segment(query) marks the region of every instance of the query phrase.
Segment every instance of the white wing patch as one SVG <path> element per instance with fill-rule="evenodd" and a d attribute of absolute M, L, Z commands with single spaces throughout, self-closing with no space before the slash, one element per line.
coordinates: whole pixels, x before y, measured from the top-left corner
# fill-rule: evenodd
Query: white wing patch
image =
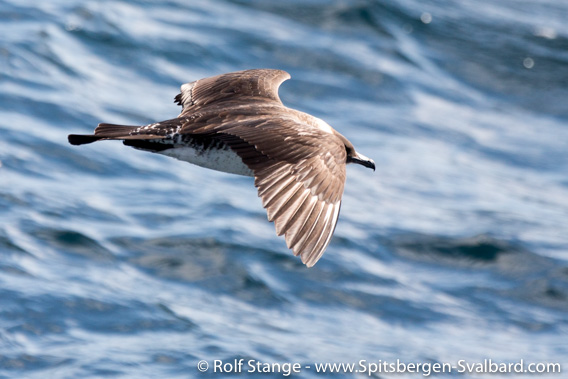
<path fill-rule="evenodd" d="M 331 134 L 333 134 L 334 131 L 332 127 L 324 121 L 321 119 L 316 117 L 312 117 L 316 120 L 316 126 L 322 131 Z"/>
<path fill-rule="evenodd" d="M 182 107 L 182 109 L 185 109 L 193 104 L 192 90 L 196 83 L 196 81 L 194 82 L 186 83 L 181 86 L 181 91 L 179 100 L 180 104 Z"/>

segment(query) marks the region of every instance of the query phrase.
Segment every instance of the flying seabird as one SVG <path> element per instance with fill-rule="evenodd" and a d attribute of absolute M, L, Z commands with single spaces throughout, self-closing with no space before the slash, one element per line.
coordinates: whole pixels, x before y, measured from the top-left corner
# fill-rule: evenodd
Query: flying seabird
<path fill-rule="evenodd" d="M 346 175 L 345 164 L 356 163 L 375 170 L 374 161 L 355 151 L 353 144 L 321 119 L 284 106 L 278 95 L 278 87 L 291 76 L 286 71 L 269 69 L 255 69 L 224 74 L 183 84 L 174 102 L 182 106 L 182 113 L 176 118 L 143 126 L 130 126 L 100 123 L 92 135 L 68 135 L 69 142 L 74 145 L 88 144 L 100 140 L 122 140 L 125 145 L 175 158 L 218 171 L 254 177 L 254 182 L 270 221 L 274 222 L 277 235 L 285 235 L 286 244 L 296 256 L 300 255 L 303 263 L 310 267 L 318 261 L 329 244 L 338 218 Z"/>

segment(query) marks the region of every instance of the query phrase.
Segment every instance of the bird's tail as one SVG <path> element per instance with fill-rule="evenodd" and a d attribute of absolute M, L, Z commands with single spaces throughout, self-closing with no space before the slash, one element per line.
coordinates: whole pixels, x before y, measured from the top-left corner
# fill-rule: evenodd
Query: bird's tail
<path fill-rule="evenodd" d="M 131 126 L 100 123 L 92 135 L 85 135 L 69 134 L 68 139 L 69 143 L 73 145 L 79 145 L 88 144 L 99 140 L 108 139 L 121 140 L 137 138 L 138 139 L 144 139 L 155 138 L 158 136 L 142 135 L 138 135 L 134 136 L 132 132 L 134 132 L 140 128 L 139 126 Z"/>

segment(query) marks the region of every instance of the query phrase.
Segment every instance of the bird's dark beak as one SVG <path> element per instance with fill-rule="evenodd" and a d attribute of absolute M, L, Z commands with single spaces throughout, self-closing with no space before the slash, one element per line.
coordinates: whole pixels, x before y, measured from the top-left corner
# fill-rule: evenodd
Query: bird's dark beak
<path fill-rule="evenodd" d="M 356 155 L 352 157 L 348 157 L 347 163 L 354 163 L 362 165 L 368 168 L 372 168 L 374 172 L 375 170 L 375 162 L 371 159 L 359 153 L 356 153 Z"/>

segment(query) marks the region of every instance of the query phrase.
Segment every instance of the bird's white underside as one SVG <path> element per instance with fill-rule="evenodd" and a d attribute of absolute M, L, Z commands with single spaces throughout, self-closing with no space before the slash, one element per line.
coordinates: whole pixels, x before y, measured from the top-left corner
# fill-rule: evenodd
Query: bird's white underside
<path fill-rule="evenodd" d="M 239 156 L 229 148 L 215 149 L 215 148 L 205 150 L 188 146 L 178 146 L 164 150 L 157 153 L 175 158 L 179 160 L 191 163 L 203 167 L 223 172 L 246 176 L 254 177 L 254 173 L 244 164 Z M 333 130 L 331 126 L 324 121 L 316 117 L 312 117 L 315 119 L 317 128 L 327 133 L 333 134 Z M 185 97 L 189 95 L 194 83 L 189 83 L 182 86 L 182 92 Z M 141 129 L 149 129 L 159 126 L 159 122 L 142 127 Z"/>
<path fill-rule="evenodd" d="M 223 172 L 246 176 L 254 176 L 253 172 L 245 165 L 240 157 L 234 152 L 228 148 L 224 149 L 198 149 L 188 146 L 179 147 L 163 150 L 159 152 L 160 154 L 175 158 L 179 160 L 191 163 L 203 167 Z"/>

